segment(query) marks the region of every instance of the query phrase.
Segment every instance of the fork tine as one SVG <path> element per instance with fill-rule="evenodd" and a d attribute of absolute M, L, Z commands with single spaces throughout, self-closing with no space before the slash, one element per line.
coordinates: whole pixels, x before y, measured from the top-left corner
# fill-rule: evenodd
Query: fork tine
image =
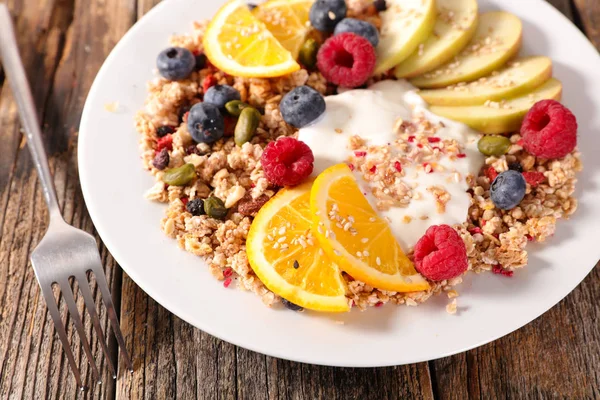
<path fill-rule="evenodd" d="M 79 370 L 76 364 L 67 336 L 57 305 L 51 286 L 40 285 L 48 310 L 53 320 L 55 329 L 61 341 L 72 371 L 75 376 L 76 382 L 80 389 L 84 389 Z"/>
<path fill-rule="evenodd" d="M 95 379 L 101 382 L 99 373 L 96 364 L 95 359 L 92 354 L 88 340 L 75 302 L 72 290 L 67 280 L 61 280 L 58 282 L 61 287 L 63 297 L 69 309 L 71 317 L 79 336 L 90 365 Z"/>
<path fill-rule="evenodd" d="M 110 353 L 109 353 L 105 337 L 101 326 L 100 319 L 97 312 L 95 302 L 89 286 L 89 282 L 85 273 L 77 273 L 75 276 L 78 282 L 81 293 L 84 298 L 87 309 L 95 329 L 98 340 L 100 342 L 113 377 L 113 379 L 116 378 L 116 370 L 113 364 Z"/>
<path fill-rule="evenodd" d="M 101 291 L 103 301 L 107 310 L 108 315 L 111 322 L 111 325 L 127 367 L 129 372 L 133 372 L 133 366 L 127 350 L 116 313 L 107 281 L 103 270 L 100 264 L 94 266 L 93 271 L 97 284 Z"/>

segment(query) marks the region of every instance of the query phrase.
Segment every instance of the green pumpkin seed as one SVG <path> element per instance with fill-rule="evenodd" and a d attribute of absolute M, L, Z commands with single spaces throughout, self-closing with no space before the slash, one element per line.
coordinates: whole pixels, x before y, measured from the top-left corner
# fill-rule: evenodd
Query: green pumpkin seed
<path fill-rule="evenodd" d="M 248 107 L 243 109 L 236 124 L 234 133 L 234 137 L 235 143 L 239 146 L 241 146 L 252 139 L 259 124 L 261 117 L 261 115 L 259 111 L 252 107 Z"/>
<path fill-rule="evenodd" d="M 485 135 L 478 141 L 478 150 L 483 154 L 487 156 L 500 156 L 506 154 L 511 145 L 510 139 L 506 137 L 498 135 Z"/>
<path fill-rule="evenodd" d="M 224 204 L 222 200 L 216 197 L 212 196 L 204 200 L 204 209 L 207 215 L 212 218 L 219 219 L 223 219 L 227 216 L 228 211 Z"/>
<path fill-rule="evenodd" d="M 299 52 L 298 61 L 305 66 L 309 68 L 313 68 L 316 64 L 317 59 L 317 55 L 319 48 L 319 43 L 315 40 L 309 37 L 303 44 Z"/>
<path fill-rule="evenodd" d="M 249 105 L 239 100 L 233 100 L 231 101 L 230 101 L 225 104 L 225 108 L 230 115 L 238 117 L 241 113 L 243 109 L 249 107 Z"/>
<path fill-rule="evenodd" d="M 187 184 L 191 181 L 196 177 L 196 173 L 195 168 L 193 164 L 188 163 L 176 168 L 170 169 L 166 171 L 163 175 L 162 180 L 167 184 L 173 186 L 183 186 Z"/>

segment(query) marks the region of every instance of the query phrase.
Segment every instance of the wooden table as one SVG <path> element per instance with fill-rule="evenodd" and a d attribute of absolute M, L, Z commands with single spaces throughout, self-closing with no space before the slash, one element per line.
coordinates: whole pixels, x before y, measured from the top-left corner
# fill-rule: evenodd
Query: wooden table
<path fill-rule="evenodd" d="M 103 246 L 101 252 L 120 312 L 122 327 L 135 362 L 135 373 L 121 375 L 117 382 L 110 379 L 97 339 L 92 337 L 93 352 L 101 359 L 104 384 L 79 394 L 28 261 L 29 254 L 46 230 L 47 212 L 20 126 L 12 94 L 0 71 L 0 398 L 149 398 L 329 399 L 381 399 L 554 398 L 600 398 L 600 268 L 596 268 L 568 297 L 541 317 L 514 333 L 475 350 L 430 362 L 398 367 L 366 369 L 320 367 L 279 360 L 239 348 L 203 333 L 174 316 L 145 294 L 118 266 Z M 66 221 L 95 234 L 80 191 L 76 162 L 77 131 L 85 98 L 98 69 L 115 44 L 137 19 L 141 18 L 159 0 L 7 0 L 15 19 L 18 39 L 40 116 L 60 203 Z M 600 49 L 600 0 L 551 0 L 553 4 L 584 31 Z M 88 386 L 92 381 L 86 359 L 69 322 L 69 334 Z M 87 332 L 93 332 L 90 321 L 86 319 Z M 78 305 L 83 311 L 83 300 L 79 297 Z M 107 325 L 106 315 L 102 314 L 103 325 Z"/>

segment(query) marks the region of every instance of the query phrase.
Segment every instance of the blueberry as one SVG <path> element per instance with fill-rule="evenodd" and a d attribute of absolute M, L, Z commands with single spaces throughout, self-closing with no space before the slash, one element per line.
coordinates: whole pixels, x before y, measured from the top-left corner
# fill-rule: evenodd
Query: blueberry
<path fill-rule="evenodd" d="M 241 96 L 238 90 L 228 85 L 216 85 L 209 88 L 204 95 L 204 102 L 213 104 L 223 111 L 225 108 L 225 104 L 230 101 L 237 100 L 241 100 Z"/>
<path fill-rule="evenodd" d="M 344 0 L 316 0 L 311 7 L 309 16 L 312 26 L 316 29 L 323 32 L 332 32 L 337 24 L 346 17 L 347 7 Z"/>
<path fill-rule="evenodd" d="M 356 19 L 352 18 L 345 18 L 335 26 L 334 35 L 337 35 L 346 32 L 350 32 L 356 34 L 365 38 L 375 47 L 379 44 L 379 34 L 377 28 L 372 24 L 366 21 Z"/>
<path fill-rule="evenodd" d="M 194 55 L 187 49 L 179 47 L 172 47 L 164 50 L 157 56 L 157 67 L 161 75 L 165 78 L 171 80 L 181 80 L 187 78 L 194 69 L 196 62 Z"/>
<path fill-rule="evenodd" d="M 195 141 L 202 143 L 212 143 L 223 137 L 224 133 L 224 119 L 218 108 L 214 105 L 209 103 L 197 103 L 190 109 L 187 122 L 188 130 Z"/>
<path fill-rule="evenodd" d="M 526 182 L 522 174 L 513 170 L 509 170 L 499 174 L 493 182 L 490 189 L 491 198 L 496 207 L 505 210 L 509 210 L 517 206 L 525 196 L 526 188 Z"/>
<path fill-rule="evenodd" d="M 322 95 L 314 89 L 308 86 L 298 86 L 284 96 L 280 103 L 279 108 L 283 118 L 287 123 L 297 128 L 301 128 L 313 122 L 326 111 L 326 105 Z"/>
<path fill-rule="evenodd" d="M 186 204 L 186 208 L 188 212 L 189 212 L 194 216 L 196 216 L 205 215 L 204 202 L 202 199 L 197 198 L 192 200 L 191 200 Z"/>
<path fill-rule="evenodd" d="M 289 309 L 293 311 L 302 311 L 303 309 L 304 308 L 287 300 L 283 298 L 281 300 L 284 306 Z"/>
<path fill-rule="evenodd" d="M 523 168 L 521 164 L 517 161 L 518 162 L 512 162 L 508 164 L 508 166 L 509 170 L 513 170 L 519 172 L 523 172 Z"/>

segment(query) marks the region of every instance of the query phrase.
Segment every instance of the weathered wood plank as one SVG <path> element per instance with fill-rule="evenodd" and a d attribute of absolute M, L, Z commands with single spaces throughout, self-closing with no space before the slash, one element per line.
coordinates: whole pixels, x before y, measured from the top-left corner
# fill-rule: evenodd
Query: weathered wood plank
<path fill-rule="evenodd" d="M 53 327 L 28 260 L 29 254 L 44 233 L 47 225 L 46 209 L 38 187 L 37 179 L 21 134 L 15 106 L 9 88 L 5 84 L 0 94 L 0 112 L 2 151 L 0 164 L 0 307 L 0 398 L 114 398 L 114 383 L 105 367 L 105 360 L 87 314 L 82 315 L 86 330 L 91 337 L 91 347 L 102 370 L 104 385 L 96 386 L 92 382 L 86 356 L 82 354 L 78 336 L 74 334 L 63 303 L 61 307 L 75 355 L 79 362 L 89 391 L 81 394 L 76 387 L 60 343 L 54 335 Z M 93 227 L 85 209 L 78 182 L 75 145 L 80 115 L 87 92 L 96 73 L 109 51 L 134 21 L 134 1 L 118 1 L 29 0 L 8 2 L 16 21 L 17 35 L 36 101 L 59 199 L 66 221 L 93 233 Z M 103 251 L 108 280 L 113 282 L 113 287 L 120 287 L 120 277 L 111 258 Z M 106 329 L 107 321 L 104 309 L 100 307 L 100 317 Z M 101 300 L 92 278 L 92 288 L 99 305 Z M 83 300 L 77 296 L 78 309 L 83 312 Z"/>
<path fill-rule="evenodd" d="M 437 381 L 437 397 L 441 399 L 490 398 L 517 398 L 521 399 L 554 398 L 597 398 L 600 394 L 600 327 L 597 322 L 600 315 L 600 308 L 597 304 L 600 289 L 597 284 L 600 279 L 600 271 L 597 267 L 577 289 L 558 305 L 536 320 L 510 335 L 475 350 L 433 362 L 432 369 Z"/>
<path fill-rule="evenodd" d="M 596 0 L 574 0 L 574 9 L 586 34 L 595 46 L 600 49 L 600 3 Z"/>
<path fill-rule="evenodd" d="M 573 20 L 573 16 L 571 0 L 546 0 L 555 7 L 568 18 L 572 20 Z"/>

